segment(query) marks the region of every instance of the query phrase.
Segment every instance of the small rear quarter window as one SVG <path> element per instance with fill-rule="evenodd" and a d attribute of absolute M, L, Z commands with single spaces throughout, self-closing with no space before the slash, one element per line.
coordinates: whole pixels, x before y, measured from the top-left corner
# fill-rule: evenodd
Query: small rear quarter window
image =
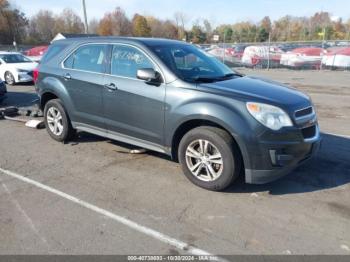
<path fill-rule="evenodd" d="M 47 51 L 43 57 L 40 62 L 42 64 L 49 62 L 51 60 L 66 48 L 67 45 L 65 44 L 54 44 L 49 47 Z"/>

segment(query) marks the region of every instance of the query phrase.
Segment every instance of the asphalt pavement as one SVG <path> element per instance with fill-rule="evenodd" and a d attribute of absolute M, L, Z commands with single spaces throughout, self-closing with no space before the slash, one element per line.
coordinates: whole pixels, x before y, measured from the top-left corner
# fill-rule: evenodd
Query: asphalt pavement
<path fill-rule="evenodd" d="M 350 88 L 341 71 L 316 75 L 312 72 L 283 73 L 270 71 L 246 70 L 250 74 L 267 76 L 295 86 L 308 93 L 315 103 L 319 117 L 323 140 L 321 150 L 315 158 L 280 180 L 266 185 L 247 185 L 241 179 L 226 191 L 221 193 L 206 191 L 191 184 L 182 173 L 179 164 L 158 153 L 128 154 L 132 146 L 81 132 L 74 141 L 66 144 L 54 142 L 45 131 L 27 128 L 20 123 L 0 119 L 0 254 L 215 254 L 219 255 L 232 254 L 350 254 Z M 33 109 L 36 96 L 33 85 L 9 87 L 8 99 L 3 103 Z"/>

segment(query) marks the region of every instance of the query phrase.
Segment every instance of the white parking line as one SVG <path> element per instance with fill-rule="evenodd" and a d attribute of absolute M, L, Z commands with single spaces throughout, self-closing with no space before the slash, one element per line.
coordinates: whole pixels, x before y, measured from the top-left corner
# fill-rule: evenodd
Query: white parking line
<path fill-rule="evenodd" d="M 346 135 L 339 134 L 326 132 L 322 132 L 322 134 L 336 136 L 345 138 L 350 139 L 350 136 Z"/>
<path fill-rule="evenodd" d="M 11 171 L 0 168 L 0 174 L 6 175 L 24 182 L 49 192 L 66 199 L 79 205 L 95 212 L 101 214 L 114 220 L 120 223 L 141 233 L 151 237 L 169 245 L 193 255 L 214 256 L 206 251 L 193 247 L 186 243 L 182 241 L 176 239 L 152 229 L 137 223 L 124 217 L 118 215 L 102 208 L 101 208 L 58 190 L 31 179 L 15 173 Z M 217 258 L 217 260 L 222 260 L 221 258 Z"/>
<path fill-rule="evenodd" d="M 44 243 L 48 250 L 49 250 L 49 246 L 47 240 L 41 235 L 39 231 L 34 224 L 32 220 L 22 207 L 19 202 L 15 199 L 10 191 L 7 186 L 3 183 L 2 182 L 2 186 L 9 197 L 20 213 L 22 213 L 23 217 L 26 219 L 27 223 L 32 230 L 41 240 Z"/>

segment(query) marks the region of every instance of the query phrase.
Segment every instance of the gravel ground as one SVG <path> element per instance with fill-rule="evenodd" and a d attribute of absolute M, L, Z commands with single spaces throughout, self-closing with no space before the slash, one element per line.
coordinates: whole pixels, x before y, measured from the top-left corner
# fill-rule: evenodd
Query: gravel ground
<path fill-rule="evenodd" d="M 273 71 L 244 70 L 244 73 L 269 77 L 293 85 L 309 94 L 316 105 L 323 134 L 323 145 L 317 157 L 284 178 L 266 185 L 247 185 L 241 180 L 223 193 L 209 192 L 194 186 L 184 177 L 178 164 L 159 154 L 151 152 L 134 156 L 126 152 L 132 147 L 84 133 L 68 144 L 58 143 L 50 139 L 46 131 L 26 128 L 20 123 L 0 120 L 0 167 L 78 198 L 114 214 L 187 243 L 192 246 L 216 254 L 350 254 L 350 136 L 350 105 L 349 72 Z M 73 202 L 53 193 L 9 176 L 0 171 L 0 254 L 184 254 L 185 252 L 102 214 Z M 35 98 L 34 87 L 27 85 L 10 87 L 6 104 L 31 107 Z"/>

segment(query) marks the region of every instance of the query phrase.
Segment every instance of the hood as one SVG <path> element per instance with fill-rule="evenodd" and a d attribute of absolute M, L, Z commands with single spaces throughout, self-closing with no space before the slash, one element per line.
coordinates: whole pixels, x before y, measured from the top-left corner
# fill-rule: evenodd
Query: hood
<path fill-rule="evenodd" d="M 8 66 L 13 68 L 16 69 L 20 69 L 24 70 L 33 71 L 38 65 L 38 63 L 34 62 L 30 62 L 26 63 L 21 63 L 7 64 Z"/>
<path fill-rule="evenodd" d="M 211 83 L 202 83 L 198 85 L 199 89 L 204 89 L 209 92 L 212 90 L 216 90 L 216 92 L 221 92 L 225 95 L 230 96 L 241 97 L 247 101 L 268 103 L 277 106 L 294 110 L 310 105 L 310 98 L 305 94 L 293 88 L 283 84 L 263 78 L 248 76 L 234 78 L 226 81 L 222 81 Z"/>

